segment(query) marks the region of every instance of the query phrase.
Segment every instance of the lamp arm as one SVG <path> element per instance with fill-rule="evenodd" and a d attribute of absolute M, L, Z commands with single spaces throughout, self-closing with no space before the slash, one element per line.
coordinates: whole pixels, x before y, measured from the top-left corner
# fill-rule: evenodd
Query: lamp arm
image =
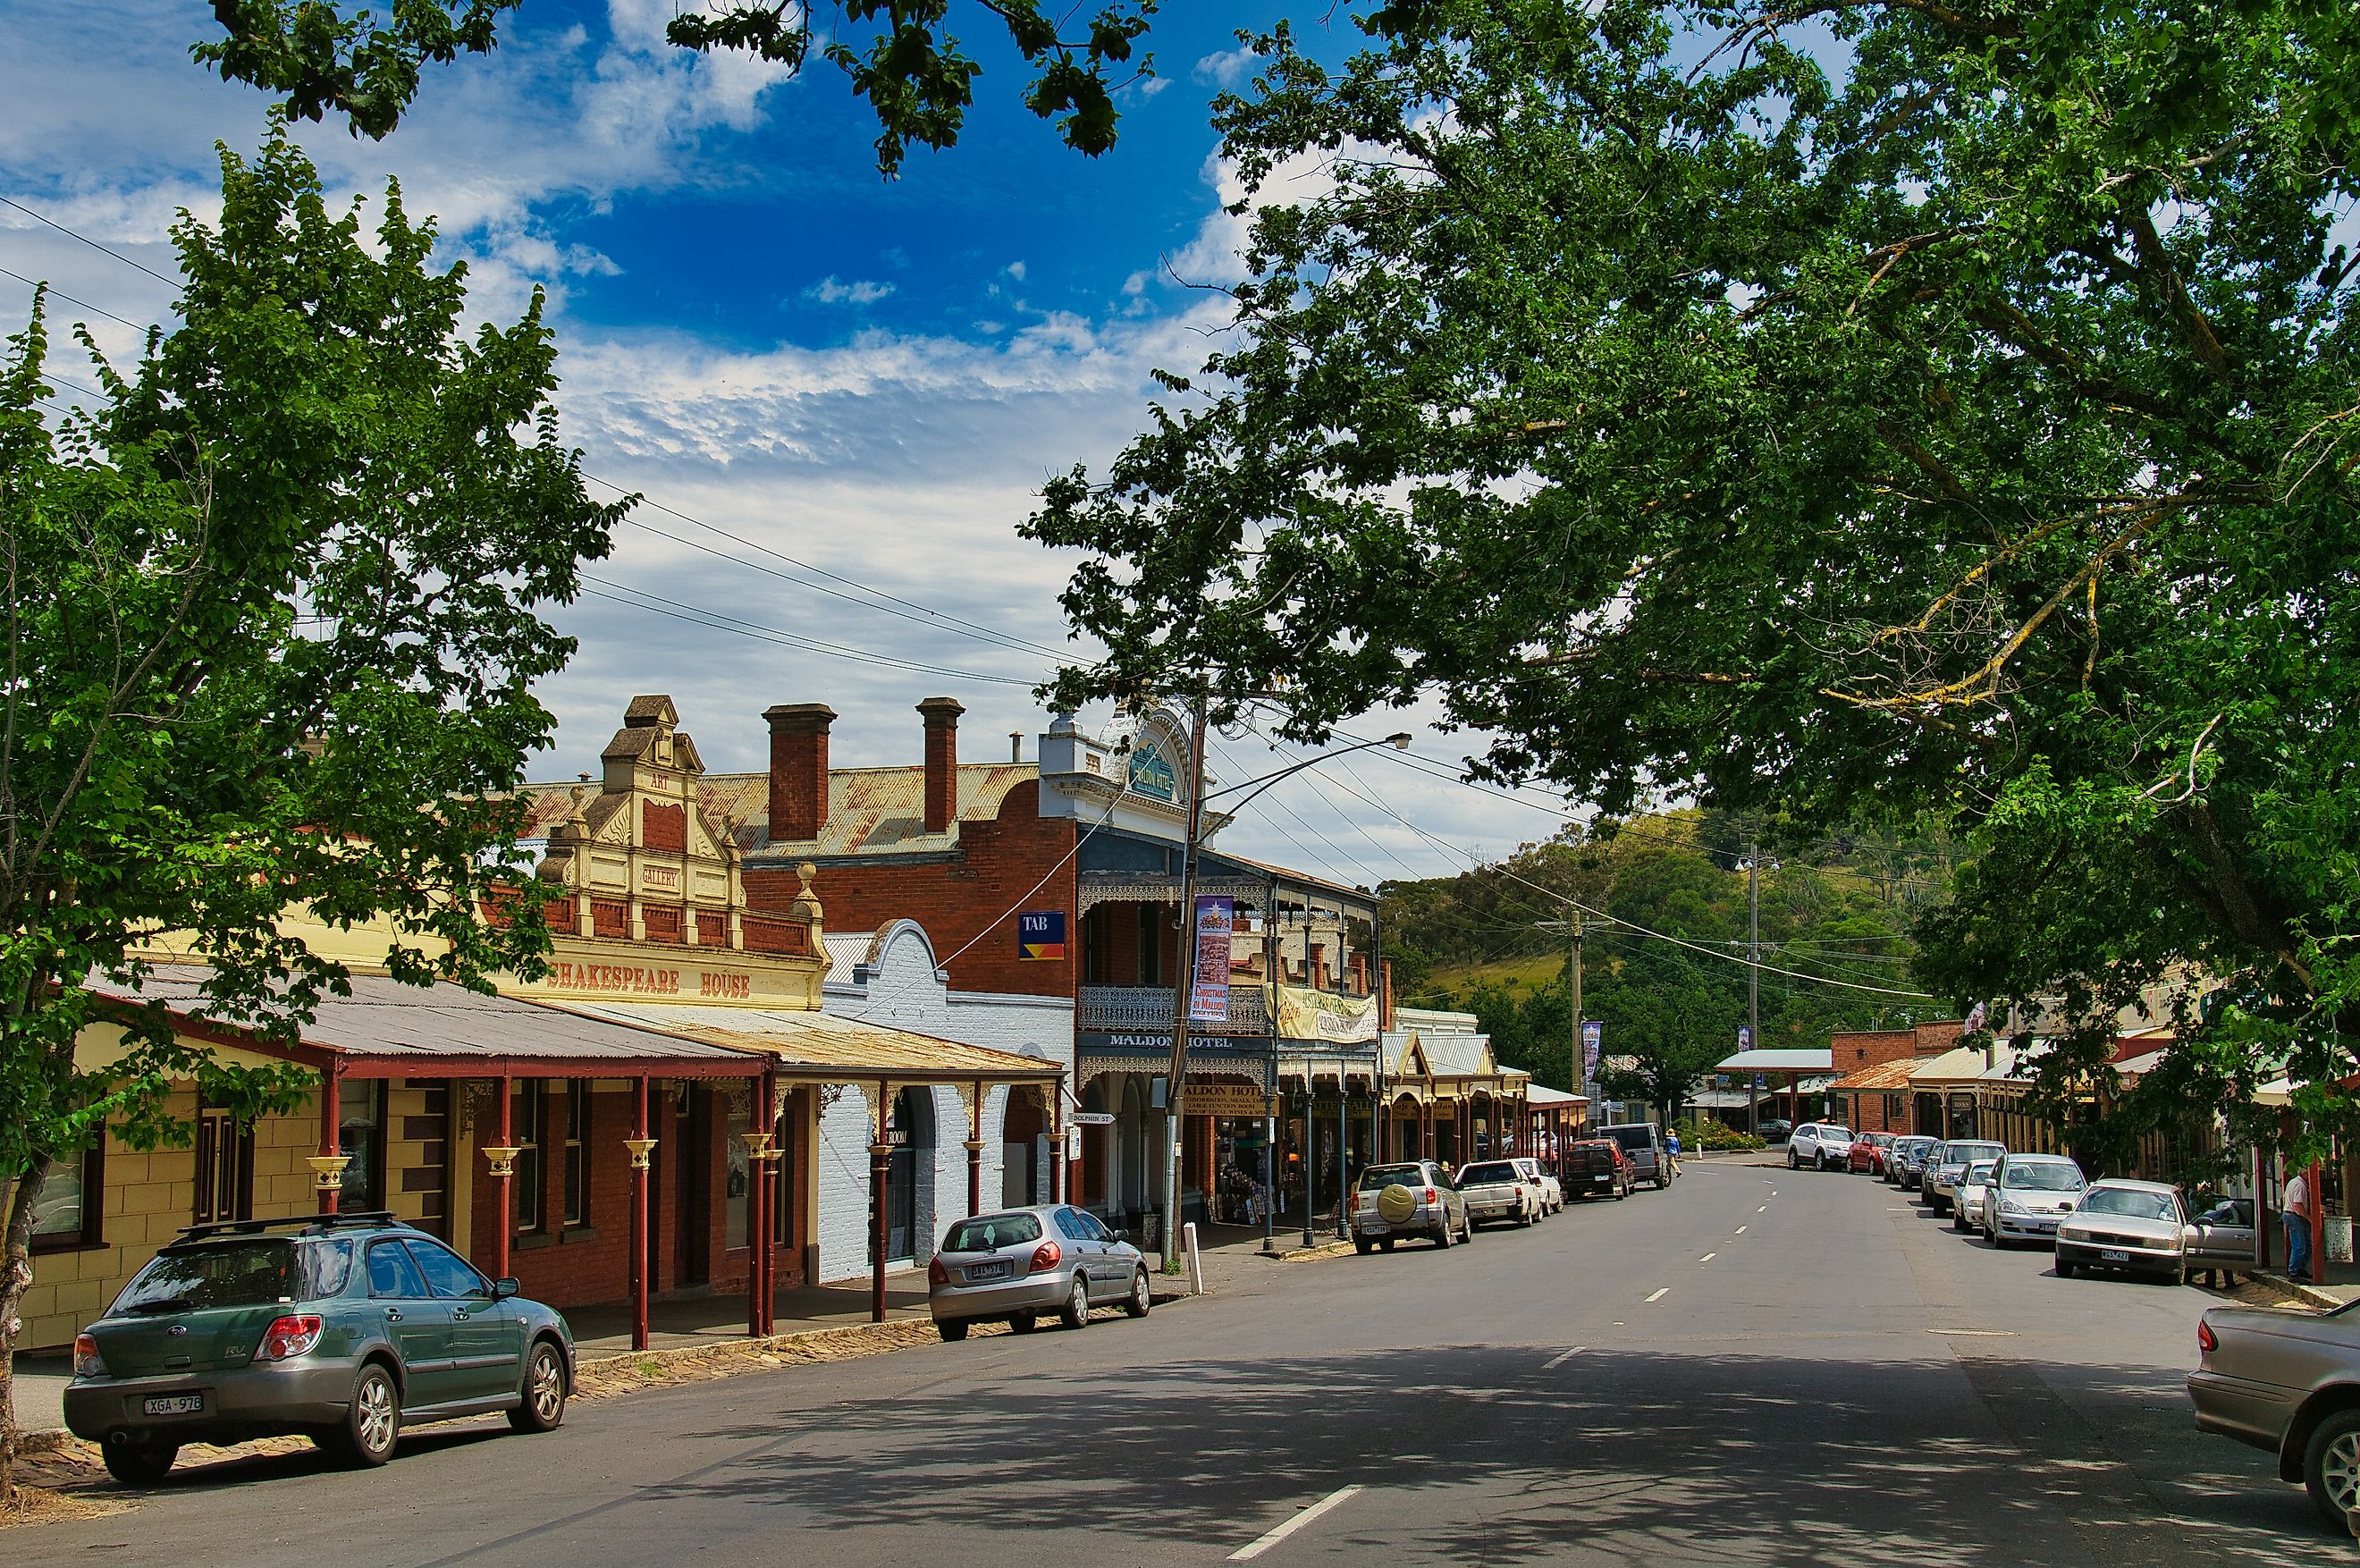
<path fill-rule="evenodd" d="M 1234 811 L 1242 807 L 1262 792 L 1276 783 L 1316 765 L 1358 751 L 1393 743 L 1389 737 L 1364 741 L 1301 760 L 1273 773 L 1208 793 L 1201 798 L 1207 803 L 1240 790 L 1249 790 L 1245 795 L 1225 810 Z"/>

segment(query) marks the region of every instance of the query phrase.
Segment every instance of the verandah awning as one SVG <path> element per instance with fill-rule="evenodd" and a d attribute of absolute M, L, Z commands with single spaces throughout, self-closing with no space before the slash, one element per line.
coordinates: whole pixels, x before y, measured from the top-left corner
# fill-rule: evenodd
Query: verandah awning
<path fill-rule="evenodd" d="M 1064 1076 L 1064 1067 L 1054 1061 L 926 1036 L 865 1020 L 814 1012 L 770 1009 L 567 1001 L 551 1007 L 762 1058 L 781 1079 L 832 1083 L 884 1080 L 900 1083 L 1054 1083 Z"/>

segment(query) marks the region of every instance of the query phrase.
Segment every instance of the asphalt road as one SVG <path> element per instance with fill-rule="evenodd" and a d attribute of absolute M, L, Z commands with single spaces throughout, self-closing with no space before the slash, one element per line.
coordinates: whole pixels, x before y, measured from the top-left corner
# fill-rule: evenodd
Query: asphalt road
<path fill-rule="evenodd" d="M 1090 1326 L 749 1376 L 577 1406 L 560 1432 L 529 1439 L 481 1427 L 416 1432 L 385 1471 L 344 1474 L 307 1454 L 180 1472 L 134 1512 L 11 1536 L 7 1558 L 34 1563 L 541 1565 L 711 1563 L 1011 1568 L 1220 1563 L 1292 1523 L 1251 1560 L 1264 1563 L 1995 1564 L 2351 1563 L 2266 1455 L 2195 1432 L 2183 1387 L 2204 1293 L 2147 1285 L 2056 1278 L 2043 1252 L 1993 1253 L 1871 1179 L 1699 1162 L 1669 1191 L 1574 1209 L 1529 1231 L 1486 1231 L 1472 1247 L 1270 1266 L 1240 1290 Z"/>

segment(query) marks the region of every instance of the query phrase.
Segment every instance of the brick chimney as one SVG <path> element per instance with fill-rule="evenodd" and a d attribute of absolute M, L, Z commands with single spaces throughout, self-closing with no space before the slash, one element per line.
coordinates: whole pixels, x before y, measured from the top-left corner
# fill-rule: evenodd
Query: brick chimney
<path fill-rule="evenodd" d="M 945 833 L 956 817 L 957 794 L 956 778 L 956 727 L 964 706 L 949 696 L 928 697 L 915 706 L 924 719 L 924 831 L 930 835 Z"/>
<path fill-rule="evenodd" d="M 836 714 L 824 703 L 772 706 L 763 715 L 770 729 L 769 787 L 769 838 L 773 841 L 804 841 L 817 838 L 828 817 L 829 731 Z"/>

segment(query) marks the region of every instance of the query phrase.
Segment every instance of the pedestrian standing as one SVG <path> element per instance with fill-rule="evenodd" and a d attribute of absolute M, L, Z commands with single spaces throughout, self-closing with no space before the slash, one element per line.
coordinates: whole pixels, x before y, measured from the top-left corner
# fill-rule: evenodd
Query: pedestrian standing
<path fill-rule="evenodd" d="M 2288 1277 L 2297 1283 L 2311 1283 L 2312 1239 L 2309 1212 L 2311 1198 L 2307 1177 L 2298 1168 L 2284 1188 L 2281 1208 L 2288 1249 Z"/>

